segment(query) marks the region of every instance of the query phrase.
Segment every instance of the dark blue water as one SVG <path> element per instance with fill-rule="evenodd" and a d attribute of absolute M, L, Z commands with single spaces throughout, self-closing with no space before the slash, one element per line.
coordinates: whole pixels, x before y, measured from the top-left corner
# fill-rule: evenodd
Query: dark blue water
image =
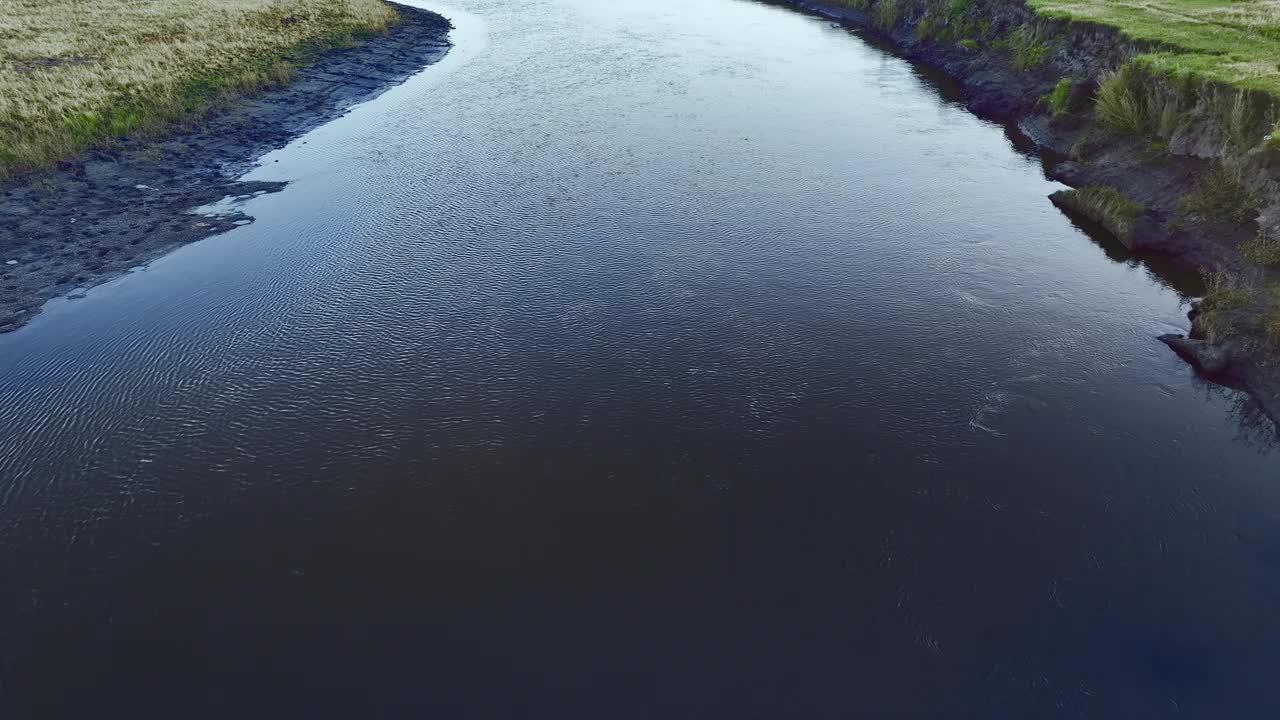
<path fill-rule="evenodd" d="M 27 328 L 0 338 L 0 703 L 4 717 L 512 717 L 1239 718 L 1275 716 L 1274 673 L 1280 665 L 1280 473 L 1269 433 L 1237 395 L 1202 383 L 1153 336 L 1184 328 L 1188 286 L 1088 234 L 1051 206 L 1042 166 L 1002 128 L 969 115 L 923 73 L 817 18 L 741 0 L 466 0 L 440 10 L 455 20 L 454 51 L 406 84 L 269 157 L 253 177 L 294 182 L 243 205 L 257 222 L 180 250 L 77 300 L 56 301 Z"/>

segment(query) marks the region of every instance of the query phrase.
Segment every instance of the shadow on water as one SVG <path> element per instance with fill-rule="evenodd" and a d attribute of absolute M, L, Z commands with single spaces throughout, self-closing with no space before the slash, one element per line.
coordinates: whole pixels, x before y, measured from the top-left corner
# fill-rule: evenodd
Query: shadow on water
<path fill-rule="evenodd" d="M 1202 296 L 1205 291 L 1204 281 L 1199 272 L 1174 258 L 1162 255 L 1136 253 L 1128 249 L 1113 235 L 1099 224 L 1077 213 L 1058 208 L 1077 229 L 1095 243 L 1111 261 L 1131 267 L 1141 268 L 1154 280 L 1174 291 L 1185 301 Z"/>

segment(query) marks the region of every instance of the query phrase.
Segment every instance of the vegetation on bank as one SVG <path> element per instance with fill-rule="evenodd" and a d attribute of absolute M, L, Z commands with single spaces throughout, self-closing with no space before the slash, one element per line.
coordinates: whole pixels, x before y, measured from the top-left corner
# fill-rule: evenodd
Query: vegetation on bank
<path fill-rule="evenodd" d="M 1262 350 L 1262 360 L 1268 364 L 1274 363 L 1274 351 L 1280 349 L 1280 283 L 1259 284 L 1254 278 L 1236 273 L 1214 272 L 1205 275 L 1205 294 L 1197 306 L 1194 327 L 1203 338 L 1213 344 L 1220 344 L 1234 339 L 1243 341 L 1257 350 Z"/>
<path fill-rule="evenodd" d="M 1055 203 L 1081 214 L 1096 221 L 1128 246 L 1132 244 L 1134 233 L 1134 222 L 1148 210 L 1144 206 L 1130 200 L 1114 187 L 1106 186 L 1087 186 L 1080 188 L 1056 192 L 1052 197 Z"/>
<path fill-rule="evenodd" d="M 1235 113 L 1235 126 L 1242 134 L 1237 139 L 1252 147 L 1263 139 L 1256 125 L 1275 121 L 1270 109 L 1258 105 L 1280 103 L 1280 3 L 1275 0 L 1145 0 L 1140 3 L 1127 0 L 1009 0 L 1011 5 L 1025 5 L 1033 12 L 1017 27 L 1000 27 L 990 22 L 992 0 L 828 0 L 835 3 L 868 11 L 874 24 L 887 31 L 904 19 L 913 20 L 918 39 L 954 42 L 969 50 L 984 47 L 1005 53 L 1016 70 L 1030 71 L 1044 65 L 1055 46 L 1066 55 L 1073 51 L 1064 32 L 1070 23 L 1107 27 L 1144 46 L 1113 79 L 1113 89 L 1124 90 L 1109 97 L 1120 102 L 1104 120 L 1118 120 L 1118 129 L 1154 132 L 1160 113 L 1172 114 L 1193 90 L 1217 86 L 1237 91 L 1236 97 L 1209 97 L 1213 103 L 1236 106 L 1223 111 Z M 1172 79 L 1171 88 L 1152 89 L 1152 78 Z M 1276 127 L 1273 142 L 1280 147 L 1280 127 Z M 1256 92 L 1270 99 L 1264 103 L 1249 95 Z"/>
<path fill-rule="evenodd" d="M 0 0 L 0 178 L 16 170 L 39 168 L 125 135 L 160 131 L 250 91 L 287 82 L 296 64 L 312 52 L 352 43 L 355 38 L 385 31 L 398 18 L 393 9 L 379 0 Z"/>
<path fill-rule="evenodd" d="M 1138 56 L 1137 62 L 1173 76 L 1192 76 L 1250 90 L 1259 90 L 1280 98 L 1280 5 L 1272 0 L 1145 0 L 1138 2 L 1119 0 L 1025 0 L 1028 5 L 1044 16 L 1087 22 L 1115 28 L 1131 39 L 1152 43 L 1161 49 Z"/>

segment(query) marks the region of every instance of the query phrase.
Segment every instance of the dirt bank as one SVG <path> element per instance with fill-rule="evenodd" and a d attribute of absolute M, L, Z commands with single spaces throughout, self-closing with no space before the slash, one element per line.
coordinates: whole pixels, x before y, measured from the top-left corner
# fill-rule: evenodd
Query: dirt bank
<path fill-rule="evenodd" d="M 1266 239 L 1280 237 L 1280 152 L 1267 136 L 1280 111 L 1269 97 L 1206 82 L 1166 78 L 1143 72 L 1132 60 L 1153 47 L 1127 39 L 1111 28 L 1039 16 L 1019 0 L 862 0 L 848 4 L 777 0 L 836 20 L 886 42 L 907 58 L 939 69 L 959 83 L 970 111 L 1014 124 L 1043 151 L 1051 177 L 1075 189 L 1051 199 L 1064 211 L 1083 215 L 1109 230 L 1133 252 L 1168 255 L 1206 275 L 1205 297 L 1194 304 L 1188 335 L 1158 337 L 1213 381 L 1249 392 L 1273 421 L 1280 418 L 1280 243 Z M 1110 92 L 1137 108 L 1129 129 L 1103 117 L 1101 96 Z"/>
<path fill-rule="evenodd" d="M 205 217 L 190 214 L 191 209 L 226 197 L 278 190 L 282 184 L 236 181 L 261 155 L 346 112 L 351 106 L 374 97 L 445 55 L 448 49 L 449 21 L 433 13 L 397 4 L 402 20 L 384 37 L 373 38 L 356 47 L 329 51 L 299 70 L 290 86 L 254 96 L 163 138 L 124 138 L 107 151 L 93 151 L 52 171 L 15 178 L 0 186 L 0 332 L 16 330 L 37 314 L 44 301 L 104 281 L 180 245 L 218 234 L 250 219 L 240 215 Z"/>

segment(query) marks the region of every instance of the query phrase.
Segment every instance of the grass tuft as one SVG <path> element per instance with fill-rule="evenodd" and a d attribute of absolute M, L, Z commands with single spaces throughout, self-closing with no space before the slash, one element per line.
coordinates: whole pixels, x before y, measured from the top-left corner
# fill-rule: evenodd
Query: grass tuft
<path fill-rule="evenodd" d="M 1256 119 L 1256 113 L 1246 93 L 1242 91 L 1237 91 L 1232 94 L 1231 101 L 1226 104 L 1223 123 L 1229 141 L 1234 145 L 1237 150 L 1246 151 L 1258 142 L 1254 130 Z"/>
<path fill-rule="evenodd" d="M 1126 64 L 1102 76 L 1095 98 L 1095 115 L 1102 123 L 1115 130 L 1135 134 L 1143 134 L 1149 129 L 1147 106 L 1143 93 L 1142 85 L 1143 81 L 1138 72 L 1132 65 Z"/>
<path fill-rule="evenodd" d="M 1042 103 L 1054 117 L 1060 117 L 1070 112 L 1072 82 L 1070 78 L 1063 77 L 1057 82 L 1052 90 L 1041 98 Z"/>
<path fill-rule="evenodd" d="M 1134 233 L 1134 223 L 1147 209 L 1139 203 L 1133 202 L 1112 186 L 1087 186 L 1077 189 L 1057 192 L 1051 197 L 1056 204 L 1078 213 L 1095 221 L 1127 245 L 1131 244 Z"/>
<path fill-rule="evenodd" d="M 874 24 L 883 31 L 887 32 L 896 27 L 900 17 L 900 9 L 896 0 L 877 0 L 871 12 L 871 17 Z"/>
<path fill-rule="evenodd" d="M 1240 249 L 1243 256 L 1251 262 L 1263 266 L 1271 266 L 1280 265 L 1280 238 L 1274 235 L 1268 236 L 1264 229 L 1260 229 L 1257 235 L 1241 244 Z"/>
<path fill-rule="evenodd" d="M 1011 63 L 1016 69 L 1024 71 L 1032 69 L 1042 64 L 1047 57 L 1048 49 L 1041 41 L 1040 30 L 1022 26 L 1015 30 L 1009 37 L 1008 46 Z"/>
<path fill-rule="evenodd" d="M 1206 291 L 1198 306 L 1198 311 L 1194 323 L 1196 328 L 1211 342 L 1217 342 L 1232 337 L 1236 332 L 1234 311 L 1244 308 L 1253 302 L 1255 295 L 1254 288 L 1240 276 L 1220 271 L 1203 274 Z"/>
<path fill-rule="evenodd" d="M 1193 191 L 1179 200 L 1178 206 L 1182 211 L 1215 220 L 1237 224 L 1242 224 L 1250 220 L 1257 210 L 1257 199 L 1246 191 L 1233 173 L 1220 163 L 1214 163 L 1208 170 L 1201 174 Z"/>
<path fill-rule="evenodd" d="M 1263 334 L 1268 345 L 1273 348 L 1280 347 L 1280 311 L 1274 309 L 1263 316 L 1262 321 Z"/>

